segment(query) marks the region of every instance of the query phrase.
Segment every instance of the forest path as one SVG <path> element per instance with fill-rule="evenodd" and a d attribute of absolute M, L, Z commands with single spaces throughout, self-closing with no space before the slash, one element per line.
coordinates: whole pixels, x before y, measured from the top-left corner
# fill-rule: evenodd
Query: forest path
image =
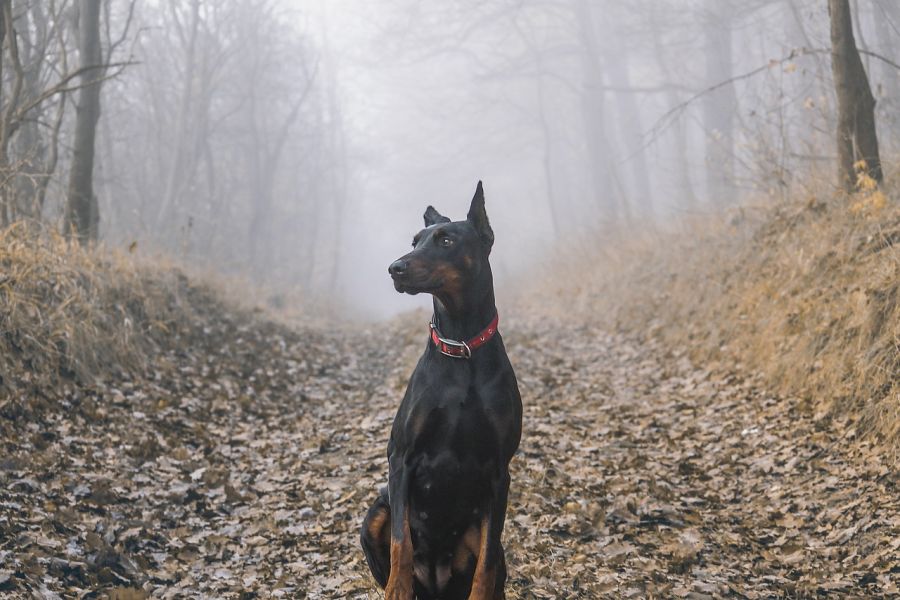
<path fill-rule="evenodd" d="M 205 597 L 378 598 L 357 541 L 360 519 L 386 479 L 385 447 L 391 422 L 411 369 L 425 342 L 427 316 L 419 313 L 361 331 L 289 330 L 278 325 L 249 325 L 226 315 L 203 327 L 203 335 L 159 361 L 154 380 L 72 392 L 66 411 L 45 414 L 39 422 L 2 421 L 6 454 L 0 462 L 0 597 L 96 597 L 98 588 L 115 589 L 114 598 Z M 501 326 L 526 405 L 521 450 L 514 460 L 505 542 L 510 570 L 508 598 L 666 598 L 876 596 L 896 594 L 900 550 L 900 495 L 888 466 L 857 444 L 852 449 L 797 400 L 771 397 L 755 382 L 694 367 L 683 356 L 584 324 L 538 319 L 506 322 Z"/>

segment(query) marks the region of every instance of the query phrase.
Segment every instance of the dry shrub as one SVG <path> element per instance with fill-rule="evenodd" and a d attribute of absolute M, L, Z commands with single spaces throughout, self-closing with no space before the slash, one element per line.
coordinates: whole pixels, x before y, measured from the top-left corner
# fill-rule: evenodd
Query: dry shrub
<path fill-rule="evenodd" d="M 740 208 L 725 216 L 680 223 L 676 230 L 632 231 L 574 245 L 563 257 L 552 260 L 538 289 L 526 289 L 523 294 L 538 312 L 557 307 L 564 314 L 605 320 L 627 332 L 659 337 L 674 347 L 687 349 L 695 361 L 717 368 L 730 368 L 734 363 L 764 374 L 777 390 L 807 399 L 810 410 L 821 418 L 834 418 L 860 432 L 875 433 L 900 450 L 900 204 L 897 189 L 865 189 L 850 200 L 826 190 L 797 203 Z"/>

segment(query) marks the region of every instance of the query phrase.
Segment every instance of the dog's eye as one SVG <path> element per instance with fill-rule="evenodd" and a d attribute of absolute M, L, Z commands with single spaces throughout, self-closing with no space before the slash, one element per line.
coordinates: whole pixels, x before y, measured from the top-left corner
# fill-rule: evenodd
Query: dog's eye
<path fill-rule="evenodd" d="M 438 240 L 439 245 L 442 247 L 449 247 L 453 244 L 453 240 L 451 238 L 447 237 L 443 237 Z"/>

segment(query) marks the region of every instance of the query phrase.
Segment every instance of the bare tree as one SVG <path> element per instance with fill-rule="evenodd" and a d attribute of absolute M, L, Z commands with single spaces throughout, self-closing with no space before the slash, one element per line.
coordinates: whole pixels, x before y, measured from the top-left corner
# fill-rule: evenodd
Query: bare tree
<path fill-rule="evenodd" d="M 610 84 L 616 91 L 615 95 L 620 147 L 618 154 L 619 161 L 629 163 L 632 195 L 629 201 L 646 216 L 652 213 L 652 195 L 644 144 L 640 137 L 643 132 L 643 127 L 639 109 L 633 97 L 626 91 L 631 88 L 628 37 L 608 18 L 603 38 L 608 40 L 604 48 L 604 69 L 608 75 Z"/>
<path fill-rule="evenodd" d="M 880 68 L 876 73 L 869 72 L 878 104 L 876 116 L 883 135 L 889 133 L 881 140 L 889 143 L 888 152 L 896 151 L 896 143 L 890 144 L 900 129 L 900 117 L 897 113 L 900 106 L 900 73 L 895 66 L 881 60 L 879 64 Z M 883 56 L 891 58 L 897 63 L 900 56 L 900 2 L 879 2 L 874 4 L 872 16 L 878 45 L 878 52 Z M 885 127 L 891 128 L 887 133 Z"/>
<path fill-rule="evenodd" d="M 852 192 L 856 184 L 855 165 L 861 164 L 861 171 L 877 182 L 881 183 L 883 176 L 879 153 L 874 111 L 876 103 L 855 42 L 849 0 L 829 0 L 829 11 L 831 22 L 832 68 L 838 103 L 837 143 L 838 153 L 838 173 L 840 185 L 848 192 Z"/>
<path fill-rule="evenodd" d="M 68 186 L 66 212 L 66 232 L 83 243 L 96 240 L 98 233 L 99 213 L 97 199 L 93 190 L 93 179 L 96 131 L 100 115 L 100 95 L 102 82 L 105 72 L 100 41 L 100 23 L 101 3 L 97 0 L 80 0 L 78 15 L 78 37 L 79 59 L 82 70 L 81 86 L 77 103 L 73 154 Z"/>
<path fill-rule="evenodd" d="M 694 208 L 698 202 L 691 176 L 689 137 L 684 119 L 676 119 L 672 126 L 671 135 L 674 150 L 673 155 L 677 161 L 676 172 L 677 187 L 681 206 L 685 208 Z M 664 27 L 660 20 L 664 17 L 653 6 L 645 8 L 655 62 L 661 72 L 668 75 L 673 71 L 670 59 L 669 52 L 665 46 L 664 33 Z M 667 106 L 677 106 L 680 102 L 676 86 L 671 84 L 665 84 L 663 93 Z"/>
<path fill-rule="evenodd" d="M 318 235 L 329 245 L 337 226 L 329 215 L 333 202 L 322 202 L 326 210 L 312 210 L 320 196 L 335 197 L 325 187 L 336 154 L 326 142 L 326 128 L 340 126 L 338 107 L 327 110 L 321 55 L 298 12 L 281 0 L 237 0 L 221 2 L 167 0 L 151 3 L 138 3 L 134 55 L 140 67 L 104 84 L 103 106 L 98 143 L 99 161 L 95 184 L 103 218 L 102 237 L 111 244 L 129 244 L 137 239 L 143 247 L 179 255 L 181 259 L 219 268 L 245 271 L 256 280 L 306 281 L 306 243 Z M 325 274 L 315 284 L 325 287 Z"/>
<path fill-rule="evenodd" d="M 613 222 L 630 215 L 630 208 L 613 160 L 614 154 L 609 146 L 609 136 L 605 121 L 605 89 L 603 77 L 603 67 L 600 62 L 601 48 L 591 3 L 587 0 L 577 0 L 575 10 L 581 44 L 581 54 L 585 85 L 584 93 L 582 99 L 588 150 L 594 197 L 606 209 L 606 213 Z"/>
<path fill-rule="evenodd" d="M 252 1 L 244 3 L 238 25 L 239 41 L 242 49 L 236 58 L 236 69 L 241 75 L 235 79 L 236 92 L 241 99 L 244 118 L 243 145 L 244 165 L 249 183 L 250 215 L 248 230 L 248 245 L 249 263 L 257 273 L 262 273 L 271 260 L 271 223 L 279 171 L 291 133 L 310 97 L 319 64 L 311 65 L 302 60 L 299 66 L 303 73 L 289 80 L 292 85 L 286 85 L 281 70 L 271 69 L 273 64 L 291 65 L 292 57 L 303 56 L 306 49 L 291 40 L 291 36 L 283 30 L 277 18 L 276 5 L 265 0 L 261 2 Z M 303 85 L 299 89 L 293 82 Z"/>
<path fill-rule="evenodd" d="M 157 226 L 162 224 L 193 175 L 202 145 L 198 143 L 209 117 L 208 105 L 204 102 L 209 96 L 205 92 L 211 77 L 209 70 L 197 73 L 201 66 L 209 65 L 204 52 L 208 46 L 203 46 L 198 50 L 203 32 L 200 0 L 190 0 L 187 8 L 179 10 L 179 3 L 171 2 L 162 12 L 169 11 L 172 26 L 176 29 L 178 41 L 184 46 L 183 74 L 174 127 L 175 143 L 171 154 L 165 190 L 157 212 Z"/>
<path fill-rule="evenodd" d="M 18 44 L 14 27 L 11 0 L 0 0 L 0 45 L 6 43 L 13 68 L 12 85 L 5 100 L 0 121 L 0 187 L 0 225 L 7 225 L 15 219 L 15 203 L 13 194 L 14 188 L 8 184 L 14 178 L 15 168 L 10 159 L 10 141 L 20 123 L 15 117 L 22 92 L 24 74 L 18 52 Z M 0 82 L 4 77 L 2 60 L 0 60 Z"/>
<path fill-rule="evenodd" d="M 706 136 L 706 155 L 707 195 L 715 204 L 722 204 L 734 182 L 734 115 L 738 106 L 734 86 L 730 81 L 733 75 L 733 63 L 731 9 L 729 5 L 718 0 L 710 0 L 707 6 L 703 31 L 707 82 L 711 85 L 728 82 L 705 94 L 702 101 L 703 124 Z"/>

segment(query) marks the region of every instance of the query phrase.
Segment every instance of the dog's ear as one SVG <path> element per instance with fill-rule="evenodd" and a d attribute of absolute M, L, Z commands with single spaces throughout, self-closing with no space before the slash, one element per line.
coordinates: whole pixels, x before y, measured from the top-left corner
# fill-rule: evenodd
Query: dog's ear
<path fill-rule="evenodd" d="M 429 205 L 426 210 L 424 214 L 424 221 L 426 228 L 437 223 L 445 223 L 450 222 L 450 219 L 440 214 L 434 207 Z"/>
<path fill-rule="evenodd" d="M 475 229 L 485 246 L 490 251 L 494 241 L 494 234 L 491 228 L 485 209 L 484 196 L 482 182 L 479 181 L 468 212 L 467 220 Z"/>

